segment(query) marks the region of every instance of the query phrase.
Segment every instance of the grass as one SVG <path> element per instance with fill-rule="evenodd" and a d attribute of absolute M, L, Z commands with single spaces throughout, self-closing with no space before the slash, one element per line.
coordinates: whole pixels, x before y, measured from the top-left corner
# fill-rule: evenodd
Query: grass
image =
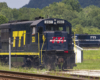
<path fill-rule="evenodd" d="M 8 65 L 4 66 L 6 65 L 0 65 L 0 70 L 12 71 L 19 72 L 31 73 L 36 74 L 40 74 L 48 70 L 44 69 L 40 69 L 42 70 L 39 69 L 33 68 L 24 67 L 23 69 L 22 67 L 16 68 L 12 67 L 11 70 L 9 70 L 9 66 Z"/>
<path fill-rule="evenodd" d="M 81 63 L 77 63 L 77 66 L 73 68 L 76 69 L 85 69 L 92 70 L 96 69 L 96 70 L 100 69 L 100 50 L 83 50 L 83 62 Z"/>

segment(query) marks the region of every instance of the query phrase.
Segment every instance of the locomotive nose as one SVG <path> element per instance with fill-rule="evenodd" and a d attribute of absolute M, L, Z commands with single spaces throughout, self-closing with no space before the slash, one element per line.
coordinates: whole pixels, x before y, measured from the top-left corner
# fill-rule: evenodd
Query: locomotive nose
<path fill-rule="evenodd" d="M 55 31 L 57 32 L 51 32 L 47 33 L 47 37 L 46 35 L 47 39 L 47 45 L 48 43 L 47 47 L 48 45 L 47 49 L 50 50 L 51 50 L 55 51 L 53 50 L 58 51 L 63 51 L 68 49 L 67 40 L 67 33 L 62 31 L 63 32 L 59 31 Z"/>

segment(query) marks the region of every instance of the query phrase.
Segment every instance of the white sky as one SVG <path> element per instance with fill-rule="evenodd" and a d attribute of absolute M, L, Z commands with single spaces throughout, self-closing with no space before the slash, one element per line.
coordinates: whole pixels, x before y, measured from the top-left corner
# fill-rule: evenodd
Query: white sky
<path fill-rule="evenodd" d="M 0 2 L 6 2 L 8 6 L 8 7 L 13 8 L 18 8 L 16 9 L 20 8 L 26 4 L 28 4 L 30 0 L 0 0 Z"/>

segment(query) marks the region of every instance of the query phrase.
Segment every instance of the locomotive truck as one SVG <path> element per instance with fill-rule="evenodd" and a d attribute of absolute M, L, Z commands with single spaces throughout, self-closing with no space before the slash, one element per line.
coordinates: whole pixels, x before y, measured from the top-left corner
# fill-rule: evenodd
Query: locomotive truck
<path fill-rule="evenodd" d="M 55 69 L 55 67 L 59 67 L 59 69 L 64 69 L 73 68 L 75 64 L 75 55 L 73 47 L 74 47 L 72 38 L 71 33 L 72 32 L 71 27 L 71 23 L 70 23 L 67 21 L 62 19 L 52 18 L 43 19 L 42 17 L 39 17 L 35 19 L 37 20 L 29 21 L 24 20 L 22 21 L 14 21 L 3 24 L 0 25 L 0 59 L 4 60 L 5 62 L 6 58 L 8 62 L 9 56 L 9 37 L 11 38 L 11 42 L 13 43 L 11 46 L 11 57 L 14 59 L 19 58 L 17 59 L 22 58 L 23 64 L 22 66 L 30 65 L 36 67 L 36 66 L 40 66 L 45 67 L 51 69 Z"/>

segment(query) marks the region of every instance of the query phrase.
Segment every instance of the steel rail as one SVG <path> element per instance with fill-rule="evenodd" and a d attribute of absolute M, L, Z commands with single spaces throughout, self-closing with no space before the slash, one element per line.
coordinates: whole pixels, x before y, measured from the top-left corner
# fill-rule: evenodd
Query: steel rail
<path fill-rule="evenodd" d="M 80 77 L 92 79 L 97 80 L 95 79 L 99 80 L 100 78 L 100 77 L 94 76 L 85 75 L 75 74 L 69 74 L 72 76 L 76 77 Z"/>
<path fill-rule="evenodd" d="M 0 73 L 0 79 L 4 78 L 11 79 L 24 80 L 37 80 L 33 78 L 29 78 L 19 77 L 7 75 L 1 75 Z"/>
<path fill-rule="evenodd" d="M 87 75 L 75 74 L 66 73 L 62 73 L 59 72 L 55 74 L 57 74 L 61 75 L 59 74 L 65 75 L 69 75 L 73 77 L 84 78 L 84 79 L 88 78 L 89 80 L 93 80 L 91 79 L 95 80 L 99 80 L 100 78 L 99 76 L 91 76 Z M 71 71 L 75 71 L 73 70 L 68 70 Z"/>
<path fill-rule="evenodd" d="M 88 80 L 86 79 L 73 77 L 66 77 L 54 76 L 48 75 L 38 74 L 24 73 L 20 72 L 6 71 L 0 70 L 0 75 L 1 73 L 0 77 L 2 77 L 14 79 L 23 80 L 21 79 L 26 80 L 39 80 L 40 79 L 45 80 L 43 79 L 50 80 L 48 79 L 53 80 L 51 79 L 55 80 L 53 79 L 60 80 Z M 9 75 L 11 74 L 16 75 L 16 76 L 11 76 Z M 31 78 L 25 77 L 26 76 L 31 76 Z M 23 76 L 21 77 L 17 76 L 17 75 Z M 6 75 L 4 75 L 5 72 Z M 8 75 L 6 74 L 10 74 Z M 2 73 L 3 73 L 3 74 L 2 75 Z"/>

